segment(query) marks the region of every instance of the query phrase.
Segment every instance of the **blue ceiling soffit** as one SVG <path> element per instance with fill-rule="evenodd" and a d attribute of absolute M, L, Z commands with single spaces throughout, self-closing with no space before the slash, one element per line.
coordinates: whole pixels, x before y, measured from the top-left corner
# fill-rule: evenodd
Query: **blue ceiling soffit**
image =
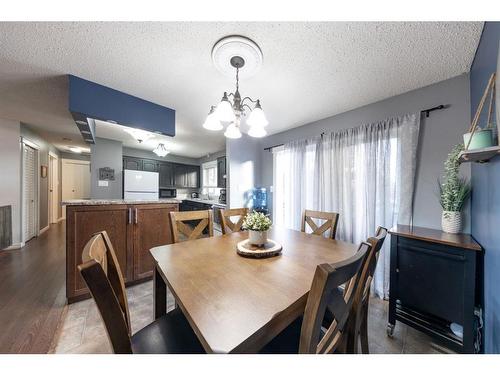
<path fill-rule="evenodd" d="M 95 143 L 95 127 L 93 119 L 111 122 L 169 136 L 175 136 L 175 110 L 129 95 L 124 93 L 69 74 L 69 109 L 86 143 Z"/>

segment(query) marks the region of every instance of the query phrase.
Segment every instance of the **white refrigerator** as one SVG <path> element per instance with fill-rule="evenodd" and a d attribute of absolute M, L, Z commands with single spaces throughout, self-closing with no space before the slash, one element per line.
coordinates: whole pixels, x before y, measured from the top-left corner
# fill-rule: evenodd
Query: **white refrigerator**
<path fill-rule="evenodd" d="M 151 200 L 155 200 L 159 198 L 159 175 L 157 172 L 153 172 L 130 170 L 124 170 L 124 199 Z"/>

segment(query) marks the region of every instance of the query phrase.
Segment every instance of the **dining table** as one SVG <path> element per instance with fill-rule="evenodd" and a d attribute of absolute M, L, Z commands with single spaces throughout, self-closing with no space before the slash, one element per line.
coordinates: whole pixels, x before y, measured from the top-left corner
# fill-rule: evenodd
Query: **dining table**
<path fill-rule="evenodd" d="M 320 264 L 341 262 L 354 255 L 358 249 L 354 244 L 285 228 L 274 226 L 269 230 L 268 237 L 282 246 L 282 254 L 268 258 L 248 258 L 236 254 L 237 243 L 248 238 L 248 232 L 244 231 L 155 247 L 150 250 L 155 263 L 154 282 L 154 312 L 156 320 L 167 313 L 167 287 L 175 299 L 176 307 L 181 309 L 199 340 L 207 353 L 257 353 L 279 333 L 303 314 L 316 267 Z"/>

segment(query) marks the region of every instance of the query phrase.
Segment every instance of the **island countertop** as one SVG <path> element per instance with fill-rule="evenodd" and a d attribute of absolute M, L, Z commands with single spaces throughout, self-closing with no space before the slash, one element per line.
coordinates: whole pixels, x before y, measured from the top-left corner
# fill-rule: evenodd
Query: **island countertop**
<path fill-rule="evenodd" d="M 75 200 L 70 200 L 62 201 L 60 205 L 67 206 L 106 205 L 120 205 L 145 204 L 177 204 L 181 203 L 181 200 L 175 199 L 154 199 L 150 200 L 130 199 L 77 199 Z"/>

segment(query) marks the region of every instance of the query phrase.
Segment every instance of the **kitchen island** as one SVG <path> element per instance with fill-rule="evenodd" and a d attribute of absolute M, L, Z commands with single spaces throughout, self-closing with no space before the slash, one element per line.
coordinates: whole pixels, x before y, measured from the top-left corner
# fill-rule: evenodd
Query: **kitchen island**
<path fill-rule="evenodd" d="M 90 294 L 76 267 L 82 263 L 81 254 L 86 243 L 95 233 L 104 230 L 108 233 L 111 240 L 127 286 L 151 279 L 154 267 L 153 260 L 149 252 L 151 248 L 172 243 L 172 238 L 170 226 L 170 212 L 179 210 L 180 200 L 174 199 L 142 200 L 107 199 L 71 200 L 62 202 L 66 207 L 66 295 L 69 304 L 83 299 L 90 298 Z"/>

